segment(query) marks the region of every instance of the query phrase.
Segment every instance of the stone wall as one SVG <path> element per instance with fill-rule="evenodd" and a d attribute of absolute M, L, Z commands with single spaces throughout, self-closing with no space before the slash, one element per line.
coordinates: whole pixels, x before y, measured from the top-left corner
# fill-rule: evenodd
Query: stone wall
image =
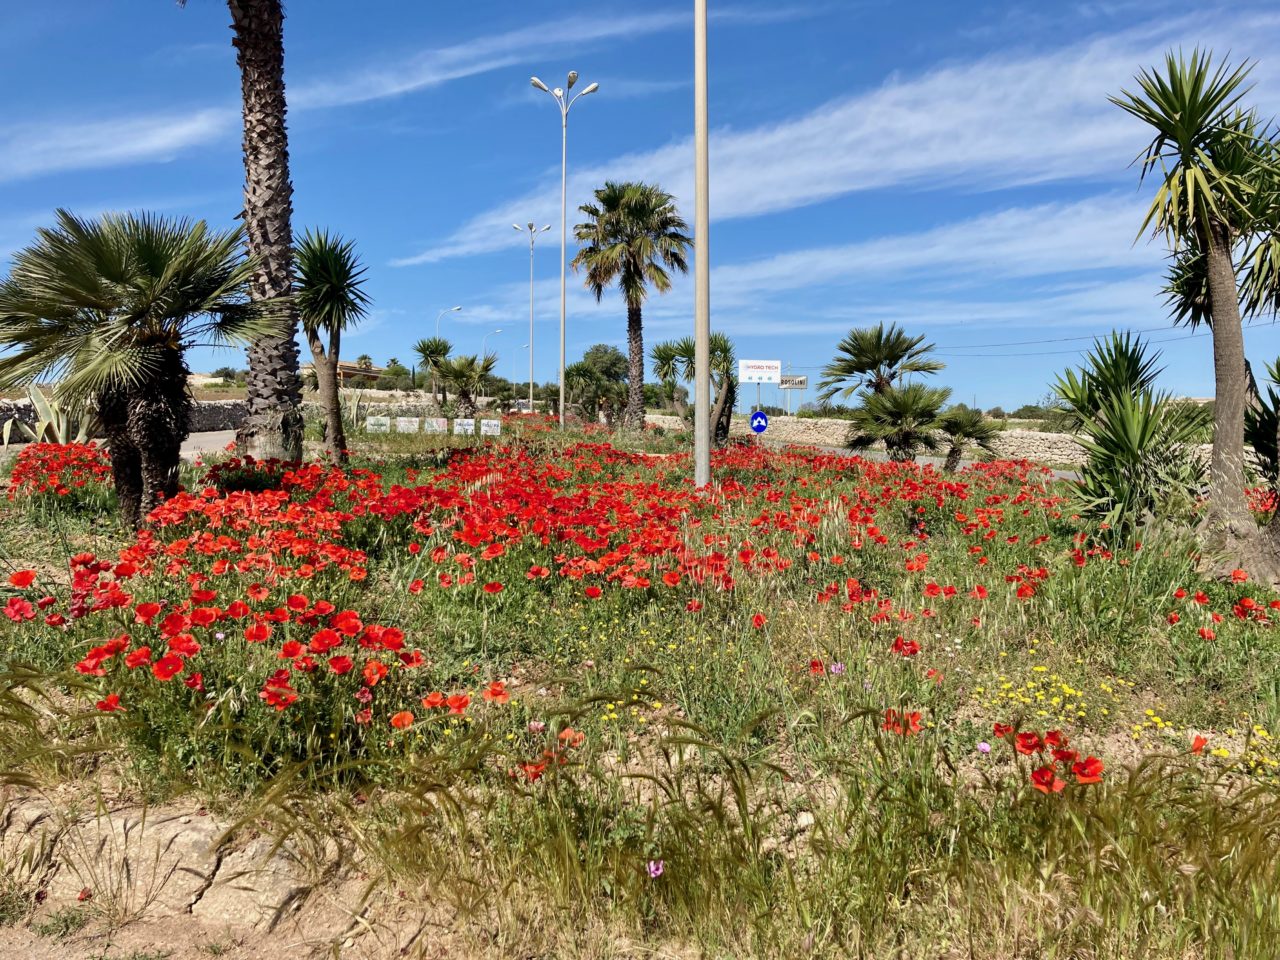
<path fill-rule="evenodd" d="M 1085 454 L 1078 442 L 1071 435 L 1024 430 L 1008 430 L 1001 433 L 994 444 L 999 458 L 1026 459 L 1044 463 L 1076 466 L 1084 462 Z M 843 448 L 849 423 L 845 420 L 778 416 L 771 417 L 765 439 L 774 443 Z M 669 429 L 682 429 L 684 425 L 680 418 L 672 416 L 648 415 L 648 422 Z M 730 436 L 752 436 L 746 419 L 734 419 Z"/>

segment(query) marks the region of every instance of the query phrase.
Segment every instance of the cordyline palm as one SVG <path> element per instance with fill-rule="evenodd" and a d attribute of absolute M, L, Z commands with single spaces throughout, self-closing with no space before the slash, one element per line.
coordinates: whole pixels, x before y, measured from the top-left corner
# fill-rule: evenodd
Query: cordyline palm
<path fill-rule="evenodd" d="M 944 472 L 953 473 L 958 468 L 966 445 L 972 445 L 990 453 L 995 453 L 993 443 L 999 432 L 998 428 L 978 410 L 962 407 L 945 411 L 939 419 L 938 430 L 948 438 L 949 446 L 944 466 Z"/>
<path fill-rule="evenodd" d="M 1183 274 L 1203 276 L 1199 289 L 1183 275 L 1174 314 L 1190 322 L 1207 321 L 1212 327 L 1215 382 L 1215 423 L 1206 527 L 1232 556 L 1233 561 L 1251 563 L 1258 574 L 1274 576 L 1280 572 L 1273 550 L 1264 552 L 1245 499 L 1243 432 L 1248 380 L 1244 352 L 1237 272 L 1232 249 L 1271 225 L 1258 219 L 1259 208 L 1274 191 L 1275 172 L 1268 158 L 1273 153 L 1260 123 L 1238 109 L 1244 94 L 1249 65 L 1212 67 L 1211 56 L 1195 50 L 1189 58 L 1169 53 L 1162 73 L 1150 68 L 1137 75 L 1138 92 L 1125 91 L 1111 101 L 1155 130 L 1154 138 L 1140 159 L 1143 178 L 1158 170 L 1162 180 L 1141 228 L 1165 235 L 1174 251 L 1182 253 Z"/>
<path fill-rule="evenodd" d="M 419 359 L 420 366 L 431 372 L 432 380 L 432 397 L 439 403 L 444 403 L 438 396 L 438 377 L 439 365 L 447 359 L 452 350 L 452 344 L 445 338 L 439 336 L 421 339 L 415 344 L 413 348 Z"/>
<path fill-rule="evenodd" d="M 442 382 L 453 389 L 457 397 L 458 413 L 465 418 L 474 417 L 477 410 L 475 398 L 483 388 L 485 379 L 490 376 L 497 363 L 497 354 L 490 353 L 482 359 L 476 355 L 467 355 L 444 360 L 438 366 L 439 376 Z"/>
<path fill-rule="evenodd" d="M 924 343 L 924 336 L 911 337 L 894 324 L 886 327 L 882 323 L 872 327 L 853 329 L 837 347 L 837 356 L 823 369 L 818 400 L 825 403 L 838 395 L 842 398 L 850 397 L 860 390 L 868 389 L 875 393 L 883 393 L 909 374 L 933 374 L 945 368 L 943 363 L 928 358 L 935 345 Z"/>
<path fill-rule="evenodd" d="M 59 209 L 56 226 L 38 231 L 36 242 L 14 255 L 12 271 L 0 287 L 0 348 L 10 351 L 0 361 L 0 386 L 8 388 L 46 378 L 57 379 L 59 398 L 94 407 L 110 444 L 114 479 L 123 520 L 137 528 L 160 499 L 177 492 L 180 444 L 186 437 L 191 406 L 184 353 L 192 345 L 225 345 L 277 333 L 282 323 L 277 304 L 250 303 L 248 294 L 253 267 L 240 250 L 241 231 L 214 232 L 202 221 L 172 220 L 148 214 L 108 215 L 90 222 Z"/>
<path fill-rule="evenodd" d="M 678 214 L 673 197 L 656 186 L 637 182 L 619 183 L 610 181 L 595 192 L 596 202 L 579 207 L 589 220 L 575 226 L 575 237 L 583 245 L 573 260 L 574 269 L 586 268 L 586 285 L 600 301 L 606 289 L 616 282 L 626 302 L 628 322 L 628 399 L 622 425 L 634 429 L 642 429 L 644 416 L 644 363 L 642 308 L 650 287 L 662 294 L 671 288 L 670 270 L 688 272 L 686 254 L 692 243 L 685 222 Z"/>
<path fill-rule="evenodd" d="M 286 297 L 293 290 L 292 191 L 289 164 L 284 76 L 283 7 L 281 0 L 227 0 L 241 77 L 245 181 L 243 216 L 247 249 L 256 266 L 249 286 L 252 300 L 282 304 L 285 320 L 279 332 L 253 342 L 248 352 L 247 396 L 248 416 L 237 432 L 237 442 L 244 451 L 260 458 L 301 459 L 303 431 L 298 347 L 295 339 L 296 317 Z"/>
<path fill-rule="evenodd" d="M 320 399 L 325 412 L 326 442 L 329 450 L 339 463 L 346 463 L 346 441 L 339 395 L 338 368 L 342 333 L 362 319 L 370 301 L 362 288 L 366 272 L 355 252 L 353 243 L 323 231 L 317 232 L 307 231 L 296 251 L 298 274 L 294 297 L 303 330 L 312 354 Z M 322 337 L 327 338 L 327 350 Z"/>
<path fill-rule="evenodd" d="M 736 360 L 732 341 L 722 332 L 713 332 L 710 336 L 710 370 L 715 400 L 710 422 L 714 444 L 719 445 L 726 443 L 736 394 L 737 381 L 735 372 Z M 679 340 L 667 341 L 655 345 L 650 354 L 655 376 L 662 382 L 673 384 L 678 380 L 693 382 L 695 375 L 695 341 L 691 336 Z"/>
<path fill-rule="evenodd" d="M 892 386 L 878 393 L 871 390 L 864 391 L 861 404 L 853 411 L 846 444 L 853 450 L 864 450 L 882 441 L 890 460 L 913 461 L 920 449 L 936 452 L 941 445 L 936 433 L 939 427 L 939 414 L 950 395 L 950 389 L 930 388 L 918 383 L 902 386 Z"/>

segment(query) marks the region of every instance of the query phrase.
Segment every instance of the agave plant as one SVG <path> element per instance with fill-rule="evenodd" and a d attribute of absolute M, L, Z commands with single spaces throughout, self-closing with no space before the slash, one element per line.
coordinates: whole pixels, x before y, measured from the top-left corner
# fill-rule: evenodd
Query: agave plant
<path fill-rule="evenodd" d="M 0 429 L 0 446 L 8 447 L 12 441 L 15 425 L 23 441 L 62 444 L 86 442 L 100 427 L 92 411 L 81 405 L 75 405 L 53 397 L 46 396 L 36 384 L 30 384 L 27 389 L 28 397 L 37 418 L 35 424 L 30 426 L 15 417 L 7 420 Z"/>
<path fill-rule="evenodd" d="M 869 390 L 862 393 L 862 401 L 851 416 L 847 444 L 851 450 L 864 450 L 879 442 L 883 442 L 889 458 L 895 461 L 913 461 L 921 449 L 936 453 L 942 445 L 937 435 L 940 412 L 950 396 L 950 390 L 945 388 L 931 388 L 919 383 L 912 383 L 905 386 L 892 386 L 880 392 Z"/>

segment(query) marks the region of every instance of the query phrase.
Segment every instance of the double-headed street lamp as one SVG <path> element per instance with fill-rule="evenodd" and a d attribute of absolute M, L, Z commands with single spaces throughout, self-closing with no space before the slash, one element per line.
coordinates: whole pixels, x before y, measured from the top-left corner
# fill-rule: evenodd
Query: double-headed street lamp
<path fill-rule="evenodd" d="M 565 410 L 565 373 L 566 345 L 565 338 L 566 292 L 567 210 L 567 118 L 569 110 L 577 99 L 595 92 L 599 89 L 599 83 L 593 83 L 570 99 L 566 94 L 572 90 L 578 79 L 577 71 L 569 71 L 566 88 L 549 89 L 537 76 L 531 78 L 532 85 L 553 97 L 559 107 L 562 118 L 562 201 L 561 234 L 561 293 L 560 326 L 559 393 L 559 425 L 564 428 Z"/>
<path fill-rule="evenodd" d="M 533 413 L 534 399 L 534 356 L 533 352 L 534 332 L 534 248 L 537 235 L 549 231 L 551 227 L 548 223 L 539 229 L 535 227 L 535 223 L 531 221 L 523 228 L 517 224 L 513 224 L 513 228 L 517 231 L 527 230 L 529 237 L 530 261 L 529 340 L 527 346 L 529 350 L 529 396 L 530 412 Z M 562 331 L 563 329 L 563 312 L 562 314 Z"/>

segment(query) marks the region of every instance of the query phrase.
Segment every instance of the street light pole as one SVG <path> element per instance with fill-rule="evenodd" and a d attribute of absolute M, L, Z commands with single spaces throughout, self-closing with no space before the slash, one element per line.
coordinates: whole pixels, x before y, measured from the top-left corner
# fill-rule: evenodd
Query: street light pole
<path fill-rule="evenodd" d="M 707 55 L 707 0 L 694 0 L 695 78 L 695 308 L 694 312 L 695 338 L 694 482 L 698 489 L 711 484 L 710 362 L 709 221 L 708 78 Z"/>
<path fill-rule="evenodd" d="M 567 92 L 572 90 L 578 79 L 577 71 L 569 71 L 566 88 L 549 89 L 537 76 L 531 77 L 531 85 L 549 94 L 556 102 L 562 115 L 562 182 L 561 239 L 561 293 L 560 316 L 559 397 L 559 425 L 564 429 L 565 413 L 566 308 L 567 228 L 567 118 L 570 107 L 581 97 L 596 92 L 599 88 L 599 83 L 593 83 L 571 99 L 567 99 Z"/>
<path fill-rule="evenodd" d="M 538 234 L 551 230 L 550 224 L 544 225 L 540 230 L 535 228 L 534 222 L 529 221 L 524 229 L 517 224 L 513 224 L 513 228 L 518 231 L 527 229 L 529 236 L 530 262 L 529 334 L 529 342 L 526 346 L 529 350 L 529 408 L 531 414 L 534 409 L 534 356 L 533 352 L 534 334 L 534 253 L 535 241 Z M 562 317 L 562 331 L 563 329 L 563 315 Z"/>
<path fill-rule="evenodd" d="M 438 314 L 436 324 L 436 336 L 438 339 L 440 332 L 440 320 L 445 313 L 452 312 L 457 312 L 462 310 L 461 305 L 455 306 L 441 310 Z"/>
<path fill-rule="evenodd" d="M 487 355 L 485 349 L 488 336 L 493 335 L 497 335 L 502 333 L 502 329 L 498 328 L 485 334 L 482 338 L 481 360 Z"/>

